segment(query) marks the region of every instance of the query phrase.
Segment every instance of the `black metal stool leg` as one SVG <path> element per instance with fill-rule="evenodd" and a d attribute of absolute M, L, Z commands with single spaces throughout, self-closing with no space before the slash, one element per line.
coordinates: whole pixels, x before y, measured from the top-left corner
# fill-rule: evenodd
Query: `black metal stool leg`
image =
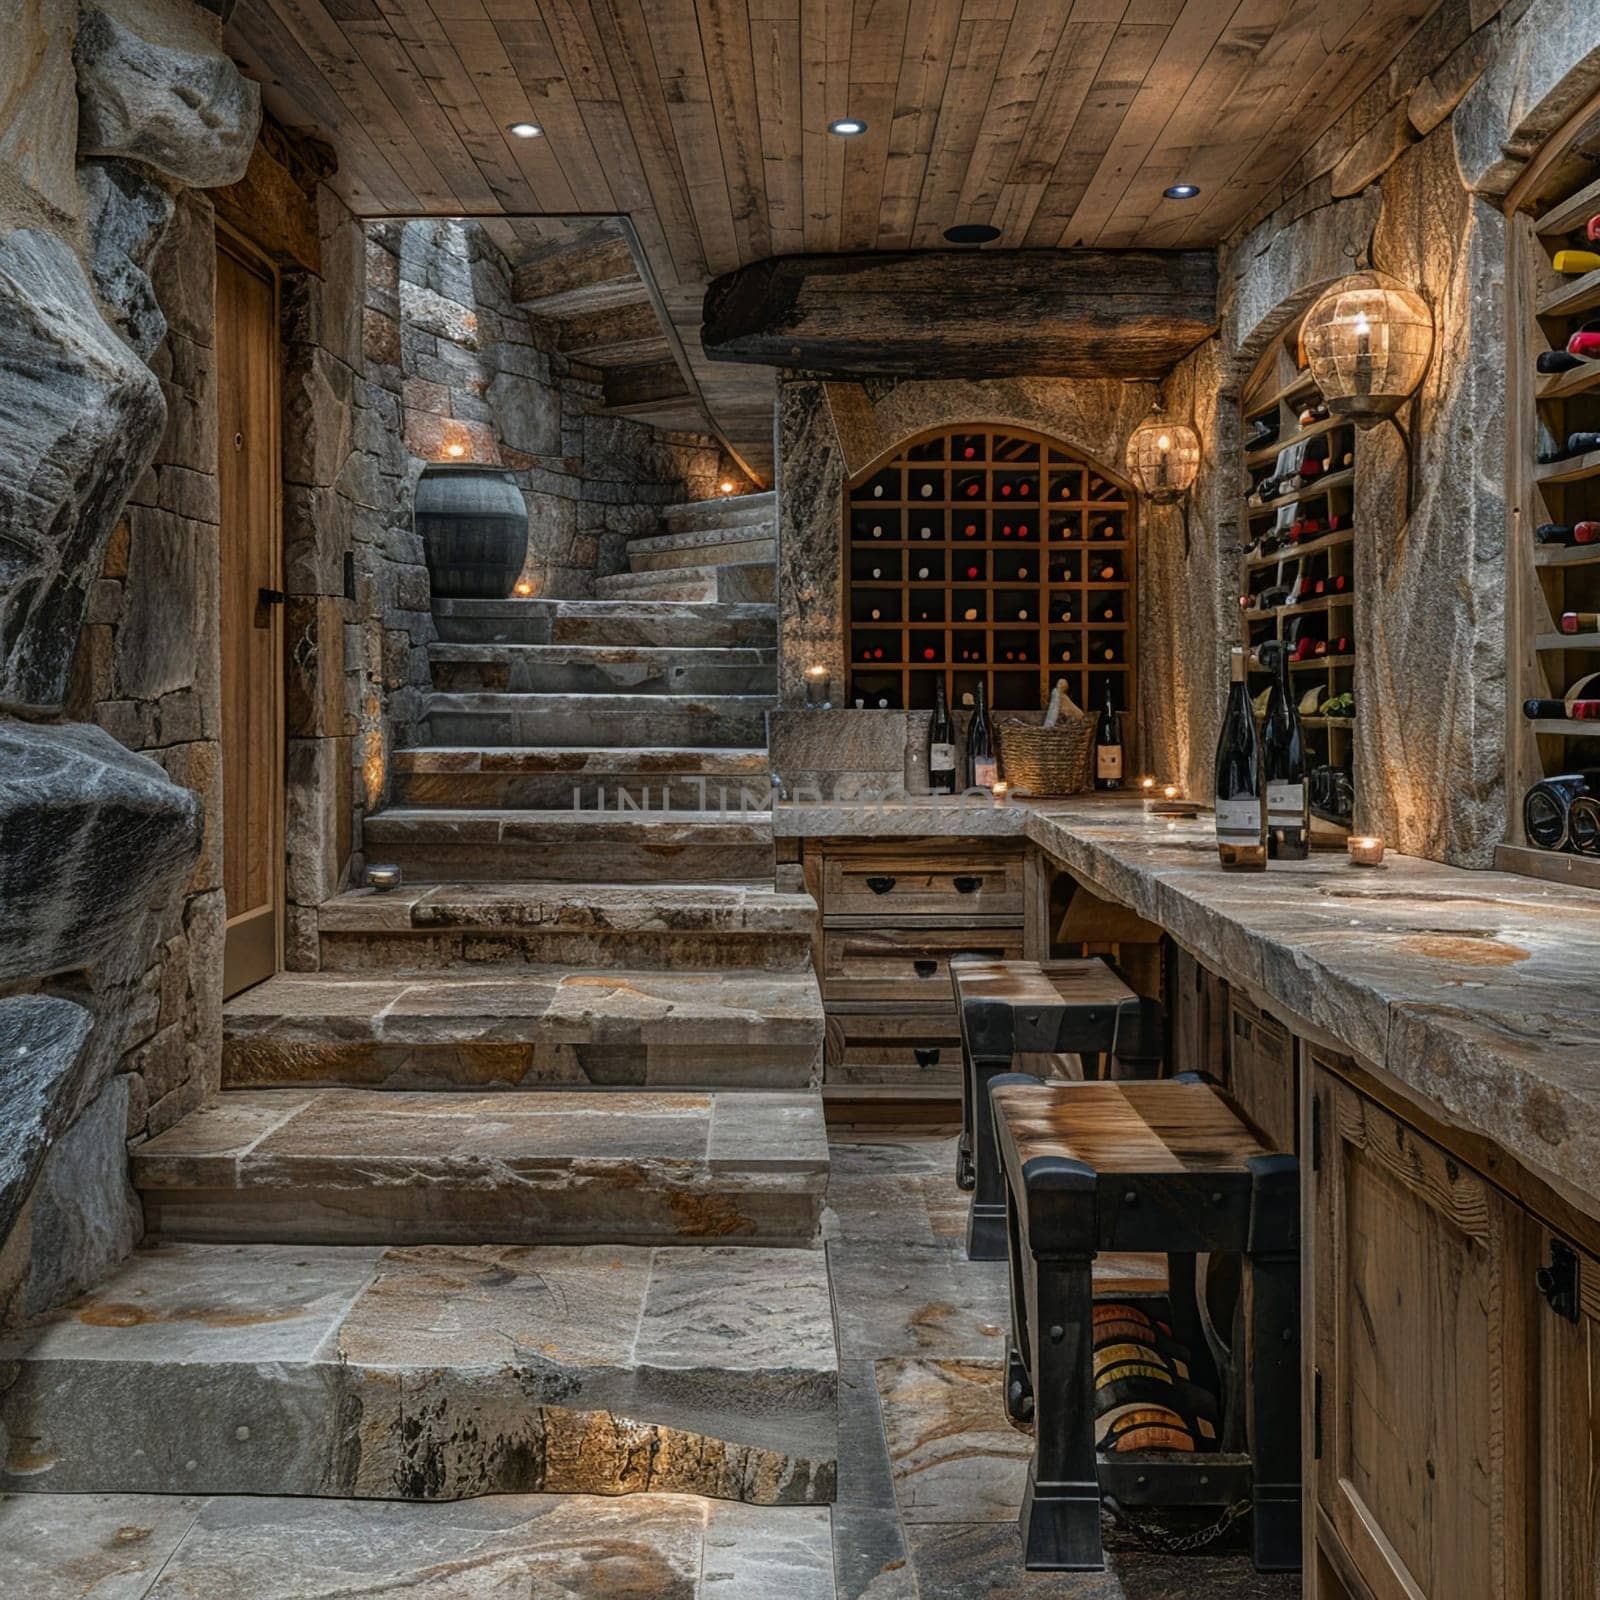
<path fill-rule="evenodd" d="M 1098 1570 L 1105 1564 L 1100 1536 L 1100 1492 L 1097 1473 L 1093 1377 L 1093 1265 L 1097 1227 L 1096 1174 L 1083 1163 L 1056 1156 L 1028 1161 L 1023 1170 L 1027 1207 L 1026 1236 L 1035 1281 L 1029 1330 L 1035 1410 L 1035 1446 L 1019 1520 L 1028 1570 Z M 1045 1255 L 1034 1251 L 1034 1241 L 1044 1241 Z"/>
<path fill-rule="evenodd" d="M 1011 1070 L 1011 1057 L 997 1058 L 974 1057 L 968 1075 L 972 1084 L 973 1118 L 971 1155 L 975 1179 L 968 1220 L 967 1253 L 970 1260 L 1000 1260 L 1005 1258 L 1005 1210 L 1004 1181 L 995 1137 L 990 1087 L 994 1078 Z"/>
<path fill-rule="evenodd" d="M 1251 1158 L 1253 1202 L 1248 1261 L 1249 1289 L 1248 1324 L 1251 1446 L 1254 1506 L 1253 1560 L 1258 1571 L 1298 1570 L 1302 1566 L 1301 1507 L 1299 1235 L 1298 1173 L 1294 1156 L 1281 1154 Z"/>
<path fill-rule="evenodd" d="M 1035 1409 L 1032 1384 L 1032 1353 L 1028 1333 L 1028 1261 L 1019 1212 L 1022 1203 L 1006 1181 L 1006 1221 L 1011 1322 L 1007 1345 L 1005 1381 L 1005 1400 L 1008 1417 L 1018 1424 L 1031 1423 Z"/>

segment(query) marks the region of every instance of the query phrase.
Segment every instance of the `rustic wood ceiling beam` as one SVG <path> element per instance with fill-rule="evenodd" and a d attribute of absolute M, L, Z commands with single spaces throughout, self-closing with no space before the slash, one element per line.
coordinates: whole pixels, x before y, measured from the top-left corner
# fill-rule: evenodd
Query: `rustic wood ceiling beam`
<path fill-rule="evenodd" d="M 1218 326 L 1216 267 L 1213 252 L 1079 249 L 903 252 L 775 257 L 724 275 L 711 283 L 704 302 L 702 344 L 712 360 L 801 368 L 828 373 L 939 377 L 1057 376 L 1159 379 Z"/>

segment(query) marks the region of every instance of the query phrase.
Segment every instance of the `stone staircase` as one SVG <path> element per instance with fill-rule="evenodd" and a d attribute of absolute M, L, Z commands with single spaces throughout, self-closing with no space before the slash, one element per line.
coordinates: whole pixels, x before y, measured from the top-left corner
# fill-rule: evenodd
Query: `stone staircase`
<path fill-rule="evenodd" d="M 235 1492 L 446 1499 L 489 1492 L 678 1490 L 768 1503 L 831 1500 L 836 1476 L 838 1368 L 820 1228 L 829 1167 L 818 1083 L 824 1019 L 810 954 L 816 907 L 808 895 L 777 892 L 770 814 L 720 806 L 721 783 L 769 794 L 762 712 L 774 699 L 775 620 L 769 603 L 632 599 L 441 604 L 428 744 L 396 761 L 396 805 L 365 822 L 367 857 L 401 865 L 400 890 L 346 892 L 319 908 L 318 970 L 279 974 L 226 1005 L 221 1095 L 133 1153 L 149 1241 L 110 1283 L 0 1348 L 0 1432 L 9 1442 L 0 1488 Z M 716 541 L 747 564 L 753 524 L 723 502 L 664 534 L 700 559 Z M 652 810 L 617 809 L 616 786 L 649 780 Z M 607 809 L 573 809 L 573 783 L 609 796 Z M 697 807 L 663 811 L 662 785 Z"/>
<path fill-rule="evenodd" d="M 775 494 L 768 492 L 668 507 L 663 514 L 664 533 L 629 542 L 630 571 L 602 578 L 596 583 L 596 595 L 609 600 L 648 599 L 732 603 L 745 602 L 772 603 L 775 599 L 776 528 Z"/>

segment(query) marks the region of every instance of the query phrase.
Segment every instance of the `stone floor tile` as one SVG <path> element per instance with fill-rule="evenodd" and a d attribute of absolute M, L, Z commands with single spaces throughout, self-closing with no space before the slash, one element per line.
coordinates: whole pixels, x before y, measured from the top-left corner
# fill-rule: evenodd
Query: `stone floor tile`
<path fill-rule="evenodd" d="M 922 1177 L 940 1169 L 939 1159 L 944 1140 L 927 1138 L 897 1138 L 890 1132 L 868 1134 L 845 1131 L 834 1135 L 830 1141 L 835 1171 L 841 1178 L 865 1177 L 883 1177 L 893 1174 Z M 950 1172 L 954 1171 L 952 1154 Z"/>
<path fill-rule="evenodd" d="M 974 1523 L 907 1524 L 905 1535 L 921 1600 L 1083 1600 L 1127 1600 L 1120 1580 L 1113 1571 L 1082 1573 L 1026 1572 L 1020 1536 L 1015 1521 Z M 1198 1600 L 1197 1594 L 1186 1594 L 1183 1600 Z"/>
<path fill-rule="evenodd" d="M 890 1239 L 910 1243 L 934 1245 L 938 1237 L 930 1219 L 922 1183 L 929 1180 L 908 1179 L 899 1175 L 877 1176 L 840 1176 L 836 1171 L 831 1174 L 827 1200 L 836 1217 L 836 1237 L 855 1239 Z"/>
<path fill-rule="evenodd" d="M 514 1496 L 435 1506 L 374 1502 L 218 1499 L 206 1506 L 147 1600 L 347 1600 L 525 1600 L 697 1600 L 705 1521 L 700 1503 L 688 1497 L 654 1496 L 618 1500 L 581 1496 Z"/>
<path fill-rule="evenodd" d="M 1022 1501 L 1033 1442 L 1031 1436 L 1013 1428 L 1004 1415 L 1002 1388 L 1003 1367 L 1000 1362 L 904 1360 L 882 1360 L 875 1365 L 895 1494 L 904 1523 L 972 1523 L 1015 1520 Z"/>
<path fill-rule="evenodd" d="M 709 1151 L 712 1168 L 731 1167 L 741 1170 L 758 1170 L 765 1166 L 794 1173 L 802 1169 L 825 1175 L 829 1168 L 829 1152 L 821 1099 L 814 1094 L 750 1093 L 717 1095 L 712 1117 Z"/>
<path fill-rule="evenodd" d="M 964 1359 L 1002 1359 L 1010 1312 L 1005 1263 L 960 1263 L 945 1244 L 921 1245 L 884 1239 L 858 1240 L 843 1238 L 827 1246 L 832 1270 L 841 1353 L 846 1358 L 877 1358 L 908 1355 Z"/>
<path fill-rule="evenodd" d="M 838 1600 L 918 1600 L 915 1574 L 909 1561 L 900 1522 L 894 1512 L 873 1507 L 835 1504 L 832 1515 L 835 1583 Z"/>
<path fill-rule="evenodd" d="M 830 1516 L 827 1508 L 768 1508 L 725 1502 L 707 1504 L 699 1600 L 835 1600 Z"/>
<path fill-rule="evenodd" d="M 893 1512 L 896 1506 L 894 1487 L 873 1362 L 856 1360 L 841 1363 L 839 1405 L 839 1473 L 838 1500 L 840 1504 Z"/>
<path fill-rule="evenodd" d="M 0 1591 L 10 1600 L 142 1600 L 199 1514 L 206 1501 L 178 1496 L 20 1494 L 0 1496 Z"/>

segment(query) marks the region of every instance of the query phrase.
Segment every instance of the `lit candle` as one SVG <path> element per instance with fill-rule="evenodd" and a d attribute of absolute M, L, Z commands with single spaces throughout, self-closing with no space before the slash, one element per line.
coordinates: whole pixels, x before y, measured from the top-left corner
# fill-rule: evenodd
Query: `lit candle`
<path fill-rule="evenodd" d="M 1376 867 L 1381 865 L 1384 858 L 1385 846 L 1382 838 L 1370 836 L 1351 836 L 1347 841 L 1347 848 L 1351 864 L 1356 866 Z"/>
<path fill-rule="evenodd" d="M 1174 800 L 1180 797 L 1180 792 L 1179 788 L 1176 784 L 1168 783 L 1162 787 L 1162 794 L 1163 798 L 1169 801 Z"/>
<path fill-rule="evenodd" d="M 1010 791 L 1010 784 L 1004 780 L 997 780 L 992 787 L 992 793 L 996 801 L 1004 804 Z"/>
<path fill-rule="evenodd" d="M 386 864 L 382 865 L 375 864 L 368 867 L 366 875 L 369 887 L 378 892 L 390 892 L 401 884 L 402 873 L 399 866 Z"/>
<path fill-rule="evenodd" d="M 530 597 L 533 593 L 533 586 L 531 582 L 527 580 L 519 580 L 515 586 L 514 593 L 519 597 Z"/>
<path fill-rule="evenodd" d="M 1141 779 L 1141 789 L 1147 797 L 1152 794 L 1156 786 L 1156 781 L 1153 776 L 1146 776 Z"/>
<path fill-rule="evenodd" d="M 458 459 L 466 455 L 466 445 L 459 441 L 453 441 L 445 446 L 445 454 L 450 457 Z"/>
<path fill-rule="evenodd" d="M 805 703 L 808 709 L 825 709 L 830 707 L 830 681 L 827 667 L 819 664 L 806 668 L 805 679 Z"/>

